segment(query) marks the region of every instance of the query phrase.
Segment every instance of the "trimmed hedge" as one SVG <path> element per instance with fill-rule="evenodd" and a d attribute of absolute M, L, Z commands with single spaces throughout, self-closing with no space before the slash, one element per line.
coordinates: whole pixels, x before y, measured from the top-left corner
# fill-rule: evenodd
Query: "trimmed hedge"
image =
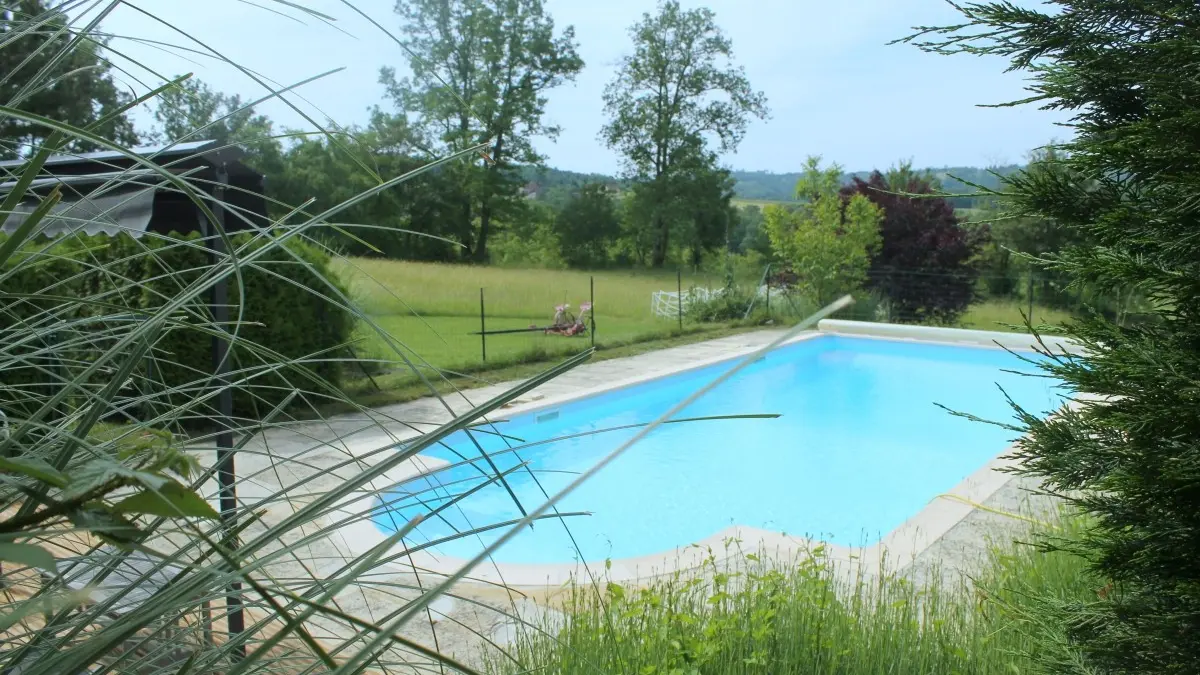
<path fill-rule="evenodd" d="M 275 249 L 265 253 L 228 283 L 229 332 L 236 335 L 230 361 L 230 380 L 236 383 L 234 406 L 236 416 L 258 419 L 297 388 L 308 392 L 318 389 L 314 376 L 336 386 L 340 383 L 339 347 L 349 341 L 354 326 L 351 314 L 334 302 L 329 283 L 346 292 L 330 271 L 328 255 L 311 244 L 293 239 L 286 244 L 288 251 Z M 21 324 L 45 310 L 55 309 L 59 319 L 69 320 L 94 315 L 121 313 L 119 309 L 98 307 L 98 301 L 133 310 L 151 310 L 169 301 L 198 279 L 210 265 L 210 254 L 197 234 L 135 240 L 128 236 L 78 236 L 52 242 L 43 239 L 26 245 L 20 255 L 5 266 L 5 271 L 21 266 L 0 284 L 0 337 L 11 342 L 34 328 Z M 207 389 L 212 373 L 212 334 L 198 325 L 207 321 L 211 296 L 208 290 L 185 306 L 156 340 L 145 368 L 136 379 L 140 388 L 154 390 L 156 404 L 180 405 Z M 37 368 L 6 367 L 0 380 L 0 405 L 12 410 L 34 387 L 53 386 L 53 380 Z M 240 258 L 263 247 L 265 243 L 246 232 L 232 237 Z M 78 364 L 80 356 L 56 349 L 53 358 L 39 360 L 39 365 L 61 360 Z M 24 294 L 58 297 L 31 301 L 12 296 Z M 64 302 L 61 297 L 90 298 L 85 304 Z M 191 416 L 203 417 L 212 403 L 206 403 Z M 301 360 L 282 369 L 271 367 L 294 360 Z M 29 259 L 39 249 L 48 254 Z M 62 339 L 47 332 L 43 339 Z"/>
<path fill-rule="evenodd" d="M 55 348 L 60 339 L 55 325 L 78 314 L 78 305 L 66 299 L 79 297 L 84 290 L 78 275 L 83 268 L 73 261 L 81 246 L 73 240 L 50 243 L 44 240 L 19 249 L 0 269 L 0 411 L 19 416 L 30 407 L 40 407 L 40 402 L 53 393 L 55 386 L 54 373 L 60 373 L 73 356 Z M 18 266 L 20 270 L 9 276 L 2 276 Z M 7 237 L 0 232 L 0 243 Z"/>

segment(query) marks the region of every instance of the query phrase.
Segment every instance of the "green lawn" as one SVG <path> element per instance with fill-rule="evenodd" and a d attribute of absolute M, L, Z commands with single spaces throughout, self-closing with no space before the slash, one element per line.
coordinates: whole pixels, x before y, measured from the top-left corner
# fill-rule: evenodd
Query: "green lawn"
<path fill-rule="evenodd" d="M 784 200 L 747 199 L 735 198 L 731 200 L 732 204 L 739 207 L 754 206 L 761 208 L 768 205 L 794 205 L 796 201 Z"/>
<path fill-rule="evenodd" d="M 440 368 L 461 368 L 479 365 L 483 359 L 480 336 L 471 334 L 480 330 L 480 291 L 482 287 L 487 331 L 549 325 L 557 304 L 569 303 L 573 313 L 591 297 L 591 282 L 594 278 L 596 341 L 599 346 L 626 344 L 671 334 L 678 326 L 677 320 L 658 318 L 651 313 L 651 294 L 658 290 L 676 290 L 676 272 L 595 272 L 468 266 L 352 258 L 336 262 L 338 274 L 349 283 L 353 297 L 379 327 L 393 337 L 408 355 L 415 355 Z M 487 336 L 487 362 L 516 362 L 576 353 L 591 345 L 590 337 L 568 337 L 531 333 Z M 358 331 L 360 355 L 387 358 L 394 353 L 372 327 L 363 324 Z M 722 280 L 684 272 L 682 286 L 719 286 Z"/>
<path fill-rule="evenodd" d="M 688 326 L 687 335 L 679 335 L 677 320 L 657 317 L 651 313 L 651 296 L 655 290 L 674 290 L 677 284 L 675 271 L 612 271 L 596 272 L 469 266 L 353 258 L 336 261 L 336 271 L 349 285 L 353 296 L 379 329 L 387 333 L 407 358 L 445 370 L 471 372 L 511 365 L 544 362 L 582 351 L 593 344 L 589 336 L 565 337 L 534 332 L 487 336 L 485 364 L 480 336 L 471 334 L 480 331 L 480 288 L 484 289 L 487 330 L 499 330 L 548 325 L 556 304 L 567 302 L 575 312 L 590 296 L 590 281 L 595 281 L 596 345 L 603 349 L 671 338 L 673 343 L 699 340 L 728 327 L 720 325 Z M 961 318 L 960 327 L 993 330 L 1011 330 L 1005 324 L 1023 324 L 1021 312 L 1028 307 L 1017 301 L 990 301 L 977 304 Z M 402 361 L 374 327 L 363 323 L 358 327 L 356 352 L 362 357 Z M 1065 313 L 1034 306 L 1034 322 L 1057 323 L 1069 317 Z M 685 272 L 682 286 L 718 287 L 722 280 Z"/>
<path fill-rule="evenodd" d="M 336 262 L 338 274 L 352 285 L 352 290 L 362 305 L 373 314 L 418 313 L 424 316 L 479 316 L 479 290 L 484 287 L 487 316 L 550 319 L 555 305 L 567 301 L 574 307 L 589 299 L 589 279 L 595 278 L 595 299 L 599 317 L 648 318 L 651 293 L 657 290 L 675 290 L 677 273 L 673 270 L 651 271 L 606 271 L 592 272 L 571 270 L 521 269 L 490 266 L 457 265 L 356 258 Z M 683 287 L 720 285 L 721 279 L 684 271 Z"/>
<path fill-rule="evenodd" d="M 960 318 L 962 328 L 1003 331 L 1018 330 L 1024 332 L 1022 312 L 1028 313 L 1030 308 L 1027 304 L 1017 301 L 989 300 L 974 305 Z M 1057 325 L 1071 318 L 1069 313 L 1059 310 L 1043 307 L 1035 304 L 1033 307 L 1032 320 L 1035 326 L 1046 324 Z M 1016 329 L 1009 326 L 1016 325 Z"/>
<path fill-rule="evenodd" d="M 483 362 L 483 347 L 480 336 L 470 334 L 480 330 L 479 316 L 415 316 L 396 313 L 372 317 L 374 321 L 404 347 L 405 353 L 417 355 L 436 367 L 453 369 Z M 591 339 L 585 335 L 570 337 L 532 332 L 486 336 L 487 360 L 506 363 L 537 360 L 577 353 L 591 346 Z M 597 340 L 600 345 L 634 342 L 665 335 L 678 326 L 676 321 L 637 319 L 622 317 L 599 317 L 597 321 Z M 491 317 L 485 322 L 488 330 L 525 328 L 532 324 L 546 325 L 550 318 Z M 369 326 L 360 328 L 359 333 L 367 347 L 358 351 L 364 356 L 383 357 L 389 353 L 383 340 Z"/>

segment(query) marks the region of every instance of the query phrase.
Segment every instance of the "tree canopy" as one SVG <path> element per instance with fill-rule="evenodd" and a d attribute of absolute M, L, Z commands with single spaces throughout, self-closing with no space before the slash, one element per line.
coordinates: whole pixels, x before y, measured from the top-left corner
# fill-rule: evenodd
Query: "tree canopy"
<path fill-rule="evenodd" d="M 248 153 L 247 164 L 267 175 L 280 175 L 284 169 L 283 149 L 280 139 L 276 137 L 273 123 L 265 115 L 257 114 L 254 108 L 245 104 L 237 94 L 228 95 L 213 89 L 195 77 L 191 77 L 164 91 L 157 97 L 154 116 L 157 126 L 152 136 L 159 142 L 177 142 L 205 140 L 239 144 Z"/>
<path fill-rule="evenodd" d="M 51 7 L 45 0 L 17 0 L 0 6 L 0 79 L 0 100 L 4 105 L 79 128 L 88 127 L 92 133 L 125 145 L 136 145 L 138 137 L 123 108 L 133 99 L 113 81 L 111 65 L 104 55 L 104 44 L 93 34 L 81 36 L 69 27 L 69 18 L 61 5 Z M 21 157 L 45 140 L 52 130 L 16 117 L 0 114 L 0 160 Z M 77 151 L 95 150 L 96 144 L 76 138 L 68 147 Z"/>
<path fill-rule="evenodd" d="M 563 260 L 570 266 L 581 267 L 601 266 L 607 262 L 608 248 L 620 234 L 620 222 L 614 199 L 607 185 L 600 183 L 590 183 L 581 187 L 566 203 L 556 217 L 555 230 L 560 242 Z"/>
<path fill-rule="evenodd" d="M 605 109 L 610 119 L 601 132 L 601 138 L 624 157 L 627 177 L 649 185 L 640 194 L 647 228 L 651 230 L 650 264 L 659 268 L 665 263 L 671 243 L 671 231 L 679 200 L 692 189 L 693 182 L 708 179 L 717 161 L 709 142 L 715 141 L 719 152 L 735 150 L 751 118 L 767 116 L 765 96 L 753 90 L 742 68 L 733 65 L 732 44 L 716 23 L 714 13 L 706 8 L 683 10 L 676 0 L 661 1 L 655 14 L 646 13 L 630 30 L 634 53 L 623 58 L 617 74 L 604 92 Z"/>
<path fill-rule="evenodd" d="M 885 174 L 876 171 L 865 181 L 856 177 L 840 191 L 845 199 L 861 194 L 883 210 L 880 247 L 870 257 L 869 286 L 887 299 L 891 316 L 899 321 L 951 323 L 975 300 L 978 271 L 976 259 L 987 233 L 986 229 L 969 229 L 960 224 L 952 206 L 943 198 L 935 197 L 935 178 L 927 172 L 915 172 L 910 163 L 902 163 Z"/>
<path fill-rule="evenodd" d="M 374 186 L 386 177 L 399 176 L 419 168 L 428 163 L 412 140 L 412 132 L 402 117 L 390 115 L 376 110 L 367 128 L 352 128 L 332 139 L 324 136 L 305 138 L 296 142 L 287 153 L 285 170 L 278 176 L 268 176 L 271 194 L 285 204 L 296 206 L 315 199 L 308 212 L 319 212 Z M 339 225 L 346 234 L 337 236 L 337 245 L 347 253 L 357 255 L 381 255 L 392 258 L 446 261 L 457 259 L 461 250 L 460 241 L 471 234 L 460 229 L 459 206 L 464 198 L 453 166 L 427 172 L 355 204 L 339 217 Z"/>
<path fill-rule="evenodd" d="M 393 68 L 382 68 L 380 79 L 398 110 L 412 120 L 413 127 L 431 154 L 457 153 L 484 143 L 487 149 L 453 170 L 460 192 L 471 196 L 460 204 L 459 224 L 453 229 L 462 234 L 461 242 L 475 261 L 487 262 L 487 244 L 496 220 L 519 217 L 524 203 L 516 191 L 522 182 L 518 164 L 539 164 L 542 159 L 530 141 L 537 136 L 554 137 L 559 129 L 543 119 L 547 91 L 572 79 L 583 68 L 571 26 L 557 32 L 552 17 L 544 11 L 542 0 L 399 0 L 394 8 L 403 21 L 403 45 L 409 56 L 410 77 L 398 78 Z"/>
<path fill-rule="evenodd" d="M 835 165 L 822 169 L 819 157 L 810 157 L 795 192 L 801 203 L 793 207 L 769 205 L 763 210 L 764 226 L 776 255 L 793 269 L 799 280 L 800 290 L 819 304 L 826 304 L 842 293 L 852 292 L 862 287 L 867 280 L 871 257 L 878 247 L 880 239 L 879 226 L 884 216 L 881 210 L 864 195 L 855 194 L 845 198 L 839 193 L 841 168 Z"/>

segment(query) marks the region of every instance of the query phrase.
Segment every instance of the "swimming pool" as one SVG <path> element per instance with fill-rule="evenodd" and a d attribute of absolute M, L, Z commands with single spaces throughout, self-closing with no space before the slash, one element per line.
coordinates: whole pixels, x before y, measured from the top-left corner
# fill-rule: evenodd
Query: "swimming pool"
<path fill-rule="evenodd" d="M 1036 376 L 1038 369 L 1004 350 L 824 334 L 776 350 L 683 411 L 682 417 L 777 413 L 779 418 L 687 422 L 662 426 L 564 500 L 560 512 L 585 511 L 592 515 L 537 522 L 501 548 L 494 558 L 501 563 L 554 563 L 629 558 L 666 551 L 702 540 L 731 525 L 749 526 L 851 546 L 872 544 L 1008 447 L 1014 432 L 953 416 L 936 404 L 991 420 L 1010 421 L 1013 415 L 1003 393 L 1030 411 L 1048 414 L 1062 403 L 1052 381 Z M 725 362 L 518 416 L 495 425 L 504 435 L 473 433 L 501 470 L 529 462 L 508 477 L 508 484 L 527 509 L 533 508 L 636 432 L 634 428 L 595 434 L 590 432 L 649 422 L 732 365 Z M 482 481 L 491 470 L 469 438 L 461 432 L 425 454 L 452 462 L 475 461 L 394 487 L 373 517 L 378 527 L 388 531 Z M 505 488 L 493 483 L 418 526 L 412 539 L 434 541 L 454 533 L 522 516 Z M 437 544 L 434 553 L 468 559 L 501 534 L 499 530 Z"/>

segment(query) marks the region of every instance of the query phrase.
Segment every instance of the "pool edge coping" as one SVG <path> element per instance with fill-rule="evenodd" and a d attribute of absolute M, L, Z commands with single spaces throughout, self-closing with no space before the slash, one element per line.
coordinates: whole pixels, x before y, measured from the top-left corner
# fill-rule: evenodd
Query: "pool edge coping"
<path fill-rule="evenodd" d="M 635 557 L 601 561 L 530 564 L 483 562 L 470 571 L 464 581 L 517 588 L 544 589 L 587 578 L 618 582 L 646 581 L 666 574 L 698 568 L 708 560 L 726 560 L 752 553 L 778 559 L 802 555 L 821 549 L 823 557 L 867 573 L 878 573 L 886 564 L 904 566 L 930 547 L 1015 477 L 1009 471 L 1020 464 L 1010 457 L 1016 445 L 1012 443 L 944 494 L 935 496 L 923 508 L 869 546 L 848 546 L 741 525 L 732 525 L 686 547 Z M 1029 334 L 1020 334 L 835 320 L 823 320 L 815 330 L 805 332 L 782 343 L 779 348 L 824 336 L 840 336 L 1032 352 L 1034 344 L 1018 345 Z M 762 349 L 762 345 L 740 348 L 673 369 L 655 371 L 577 391 L 515 404 L 502 410 L 501 419 L 533 413 L 657 380 L 741 359 Z M 360 555 L 387 538 L 371 519 L 361 517 L 375 508 L 376 493 L 350 495 L 334 507 L 348 521 L 339 534 Z M 398 572 L 416 571 L 447 576 L 459 570 L 469 560 L 433 554 L 424 550 L 410 553 L 405 563 L 388 565 Z M 1057 336 L 1041 336 L 1047 346 L 1072 349 L 1071 342 Z M 730 542 L 738 542 L 736 553 L 729 554 Z M 402 553 L 404 545 L 398 545 L 392 553 Z"/>

